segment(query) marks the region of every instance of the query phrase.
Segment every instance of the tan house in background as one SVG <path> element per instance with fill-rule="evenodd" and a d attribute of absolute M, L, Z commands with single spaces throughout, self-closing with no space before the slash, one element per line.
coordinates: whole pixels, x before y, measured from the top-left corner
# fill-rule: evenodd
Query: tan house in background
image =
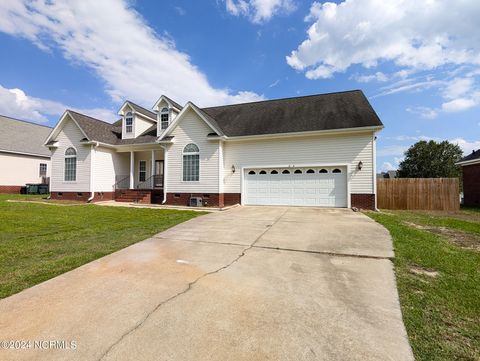
<path fill-rule="evenodd" d="M 49 127 L 28 122 L 0 115 L 0 193 L 15 193 L 20 192 L 21 188 L 28 183 L 43 183 L 47 182 L 50 176 L 50 151 L 42 145 L 52 129 Z"/>

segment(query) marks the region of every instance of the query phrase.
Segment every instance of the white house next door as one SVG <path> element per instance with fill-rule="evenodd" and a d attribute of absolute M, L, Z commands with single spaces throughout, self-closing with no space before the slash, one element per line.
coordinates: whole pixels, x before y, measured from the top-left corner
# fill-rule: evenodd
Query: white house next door
<path fill-rule="evenodd" d="M 279 168 L 258 168 L 246 169 L 244 177 L 245 183 L 243 196 L 245 205 L 280 205 L 303 206 L 330 207 L 347 207 L 347 171 L 345 166 L 333 166 L 331 167 Z"/>

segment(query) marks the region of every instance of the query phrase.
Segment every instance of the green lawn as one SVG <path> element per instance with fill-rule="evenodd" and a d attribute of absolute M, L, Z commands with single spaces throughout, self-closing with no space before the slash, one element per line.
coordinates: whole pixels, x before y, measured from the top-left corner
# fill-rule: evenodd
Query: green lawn
<path fill-rule="evenodd" d="M 30 203 L 7 202 L 6 199 L 27 200 L 42 200 L 40 196 L 0 195 L 0 299 L 8 296 L 103 256 L 149 237 L 159 232 L 204 213 L 190 211 L 129 208 L 71 204 L 62 206 Z"/>
<path fill-rule="evenodd" d="M 394 211 L 370 212 L 366 214 L 383 225 L 390 231 L 394 242 L 395 254 L 394 263 L 403 317 L 414 353 L 417 360 L 480 360 L 480 211 L 473 209 L 468 209 L 453 213 Z"/>

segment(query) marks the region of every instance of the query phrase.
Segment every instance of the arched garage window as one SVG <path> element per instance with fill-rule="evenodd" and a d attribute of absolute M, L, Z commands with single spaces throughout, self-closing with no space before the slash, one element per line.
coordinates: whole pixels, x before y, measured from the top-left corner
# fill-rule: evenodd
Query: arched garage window
<path fill-rule="evenodd" d="M 68 147 L 65 152 L 64 169 L 64 180 L 67 181 L 76 181 L 76 167 L 77 155 L 76 150 L 72 147 Z"/>
<path fill-rule="evenodd" d="M 306 173 L 311 174 L 316 172 L 312 169 L 308 169 Z"/>
<path fill-rule="evenodd" d="M 288 170 L 284 170 L 283 169 L 282 174 L 290 174 L 290 171 Z"/>
<path fill-rule="evenodd" d="M 337 168 L 333 170 L 332 173 L 341 173 L 341 170 Z"/>
<path fill-rule="evenodd" d="M 251 170 L 251 172 L 250 170 L 248 174 L 251 175 L 255 175 L 256 174 L 255 171 Z"/>
<path fill-rule="evenodd" d="M 278 171 L 274 170 L 273 170 L 269 173 L 276 175 L 274 174 L 278 174 Z"/>
<path fill-rule="evenodd" d="M 326 169 L 322 169 L 318 172 L 321 173 L 328 173 L 328 170 Z"/>
<path fill-rule="evenodd" d="M 199 149 L 197 145 L 191 143 L 186 145 L 183 151 L 183 181 L 199 181 Z"/>
<path fill-rule="evenodd" d="M 298 169 L 294 171 L 294 174 L 302 174 L 302 170 Z"/>

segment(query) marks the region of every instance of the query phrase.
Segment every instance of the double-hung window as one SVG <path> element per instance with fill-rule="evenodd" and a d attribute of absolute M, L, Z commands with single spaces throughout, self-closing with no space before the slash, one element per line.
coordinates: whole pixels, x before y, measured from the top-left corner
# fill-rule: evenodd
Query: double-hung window
<path fill-rule="evenodd" d="M 167 108 L 163 108 L 161 111 L 160 116 L 161 124 L 161 128 L 162 130 L 167 128 L 169 124 L 169 109 Z"/>
<path fill-rule="evenodd" d="M 199 149 L 197 145 L 191 143 L 186 145 L 183 151 L 183 181 L 199 181 Z"/>
<path fill-rule="evenodd" d="M 47 175 L 47 164 L 45 163 L 40 163 L 39 168 L 39 176 L 42 177 L 46 177 Z"/>
<path fill-rule="evenodd" d="M 76 150 L 72 147 L 70 147 L 65 151 L 64 170 L 64 180 L 67 181 L 76 181 L 76 172 L 77 158 L 77 154 Z"/>
<path fill-rule="evenodd" d="M 132 133 L 133 131 L 133 116 L 132 112 L 127 112 L 125 116 L 125 132 L 128 133 Z"/>
<path fill-rule="evenodd" d="M 144 182 L 146 179 L 146 171 L 147 173 L 146 166 L 146 161 L 142 160 L 140 160 L 139 163 L 139 182 Z"/>

